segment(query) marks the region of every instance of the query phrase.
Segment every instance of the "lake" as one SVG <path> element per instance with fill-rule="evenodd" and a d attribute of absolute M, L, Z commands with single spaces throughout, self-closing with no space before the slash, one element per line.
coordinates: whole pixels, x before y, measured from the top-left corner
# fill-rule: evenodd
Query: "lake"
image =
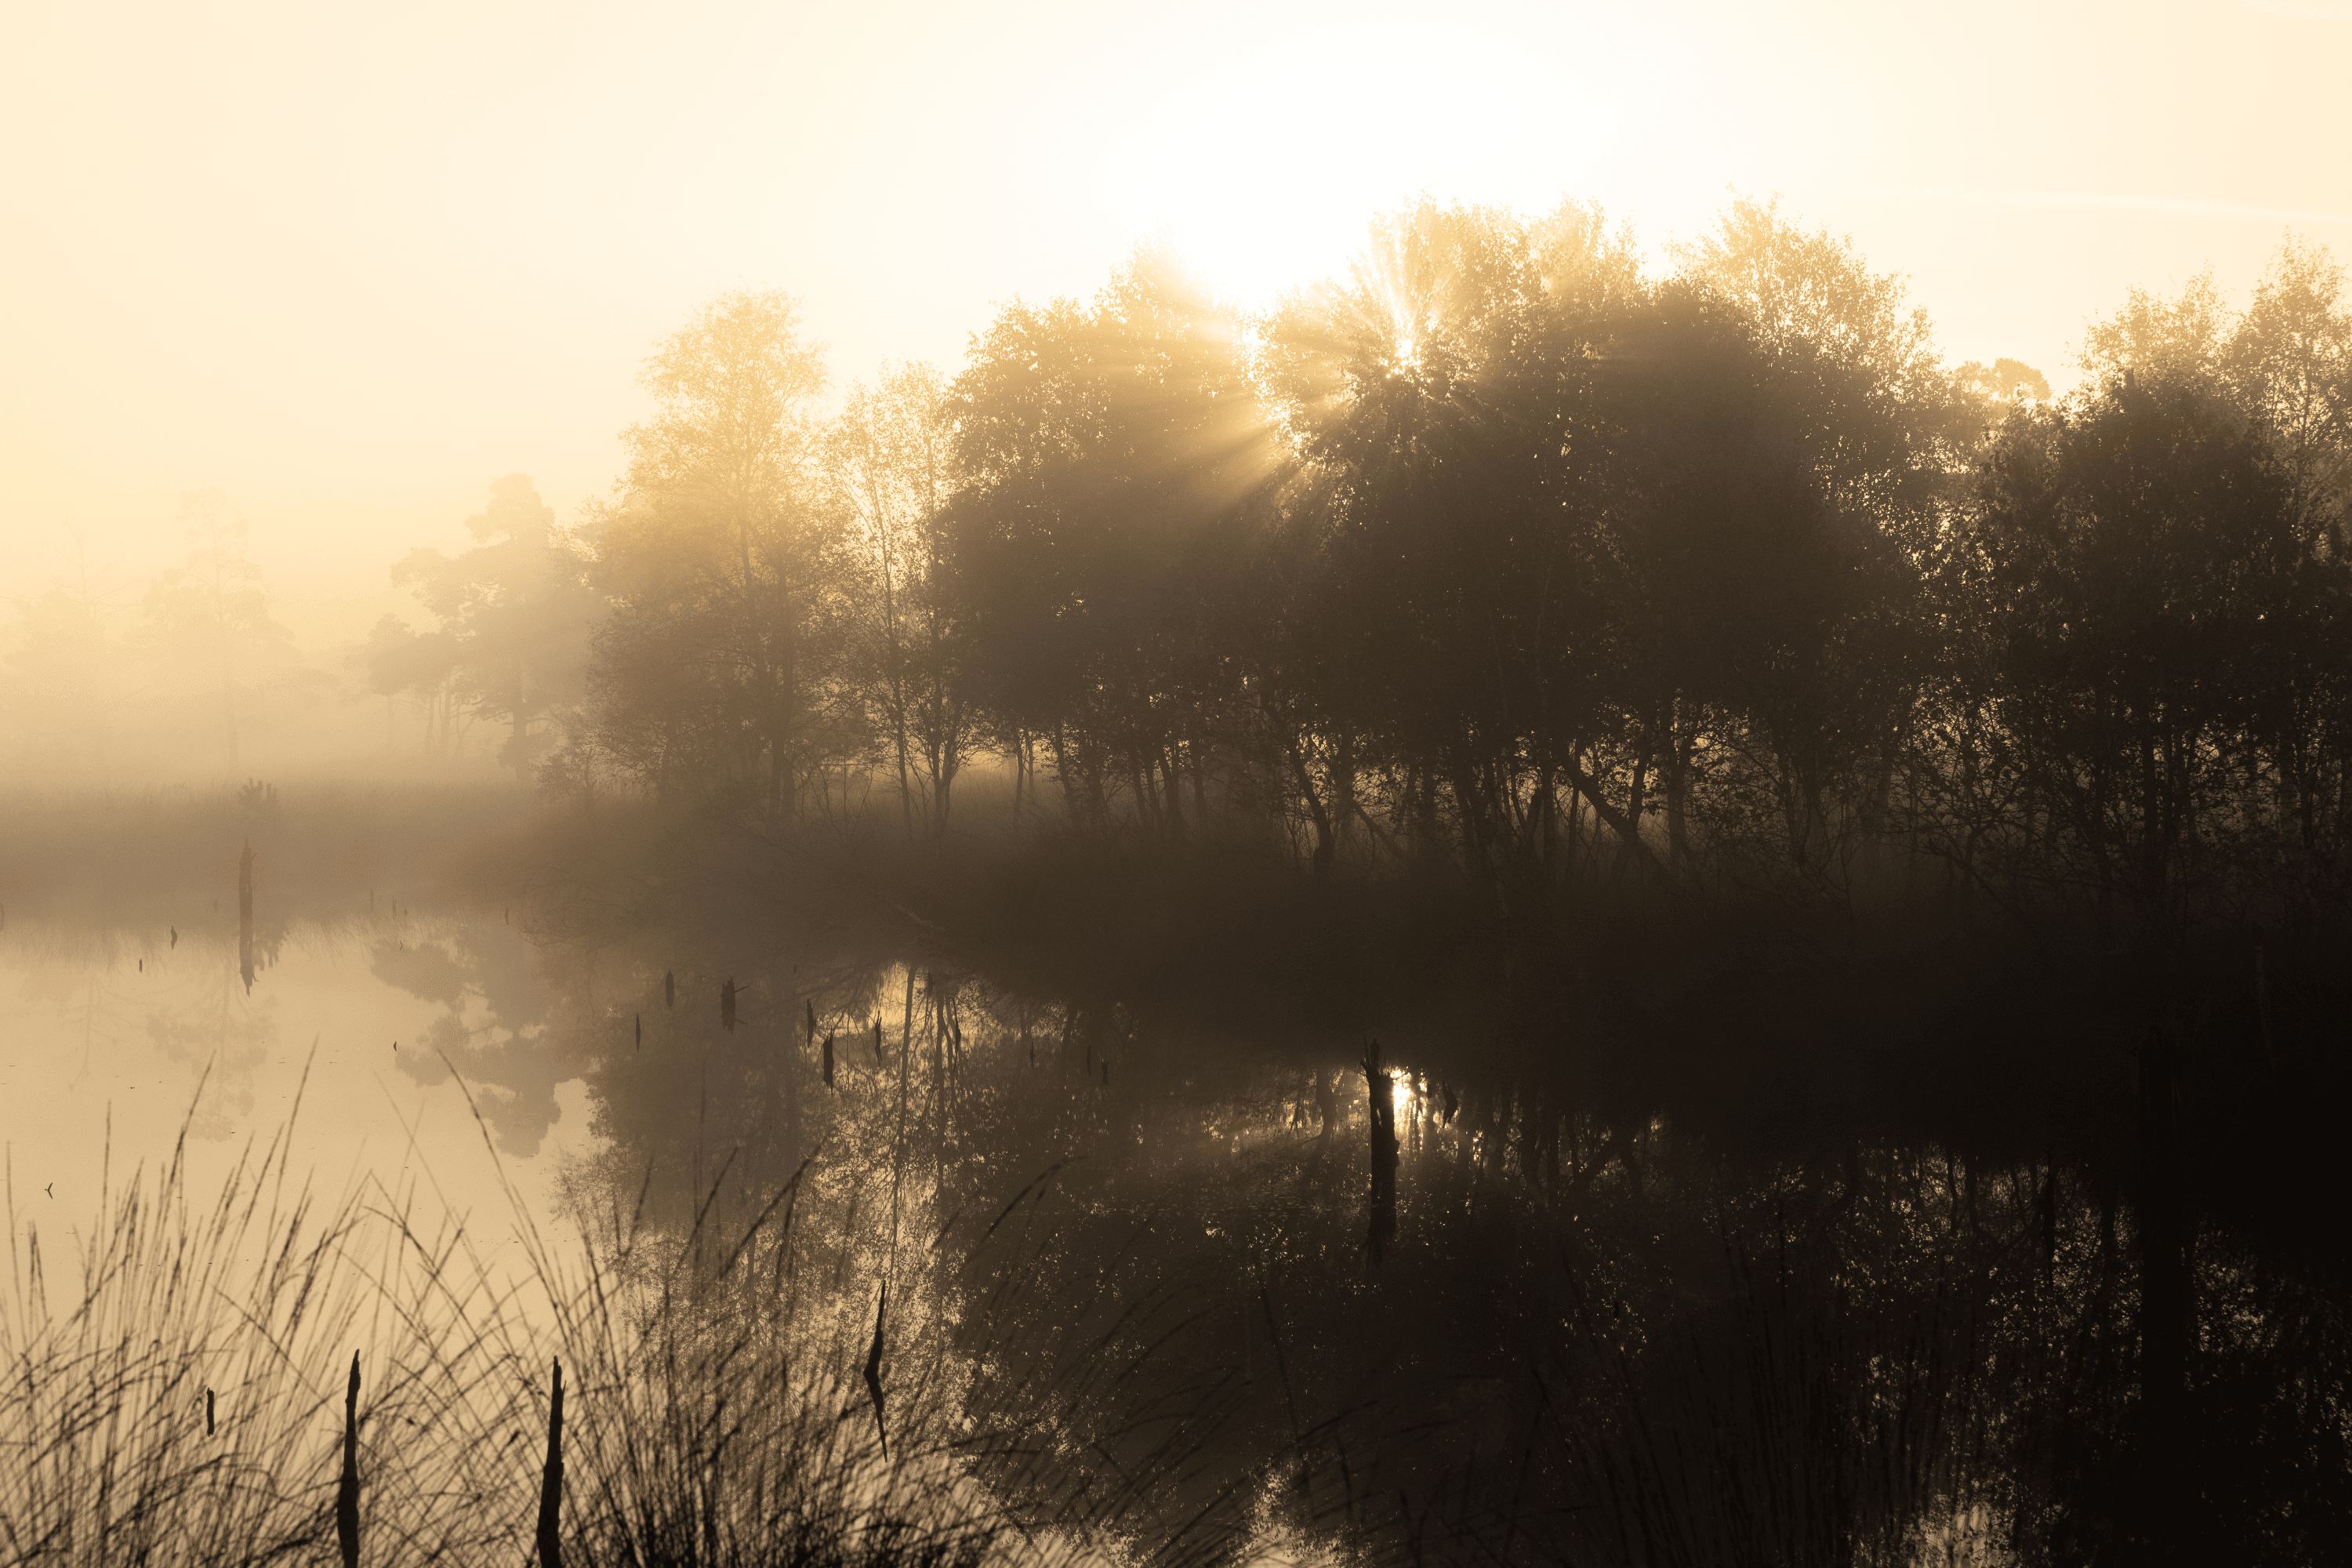
<path fill-rule="evenodd" d="M 1242 1016 L 1208 1021 L 1113 985 L 1045 986 L 960 956 L 939 934 L 552 921 L 544 909 L 312 883 L 283 911 L 258 878 L 248 940 L 232 879 L 217 898 L 158 893 L 131 920 L 19 915 L 0 934 L 14 1247 L 47 1263 L 45 1319 L 18 1284 L 18 1341 L 84 1366 L 102 1347 L 58 1327 L 59 1238 L 103 1265 L 120 1193 L 178 1157 L 197 1214 L 291 1124 L 277 1159 L 298 1188 L 307 1175 L 335 1230 L 341 1316 L 284 1320 L 295 1373 L 242 1365 L 242 1408 L 287 1407 L 254 1441 L 318 1470 L 309 1491 L 272 1489 L 250 1518 L 298 1519 L 327 1488 L 339 1418 L 334 1367 L 361 1352 L 374 1471 L 399 1519 L 461 1494 L 497 1530 L 519 1530 L 548 1390 L 534 1367 L 562 1354 L 575 1366 L 573 1476 L 653 1489 L 692 1514 L 754 1530 L 630 1446 L 826 1476 L 832 1529 L 870 1512 L 983 1552 L 1063 1560 L 1736 1560 L 1760 1542 L 1785 1561 L 2034 1561 L 2019 1544 L 2021 1507 L 2090 1542 L 2144 1505 L 2152 1466 L 2142 1364 L 2152 1316 L 2146 1207 L 2117 1160 L 2128 1156 L 2149 1069 L 2120 1075 L 2126 1143 L 1926 1135 L 1893 1100 L 1802 1117 L 1580 1089 L 1545 1046 L 1422 1017 L 1387 1041 Z M 2298 1355 L 2279 1326 L 2325 1314 L 2294 1269 L 2209 1226 L 2172 1302 L 2205 1370 L 2182 1398 L 2217 1433 L 2237 1432 L 2251 1499 L 2325 1459 L 2277 1417 Z M 198 1374 L 222 1387 L 239 1322 L 266 1325 L 274 1303 L 155 1336 L 151 1369 L 181 1415 Z M 235 1262 L 266 1271 L 272 1227 L 238 1232 Z M 457 1435 L 413 1449 L 394 1439 L 440 1426 Z"/>

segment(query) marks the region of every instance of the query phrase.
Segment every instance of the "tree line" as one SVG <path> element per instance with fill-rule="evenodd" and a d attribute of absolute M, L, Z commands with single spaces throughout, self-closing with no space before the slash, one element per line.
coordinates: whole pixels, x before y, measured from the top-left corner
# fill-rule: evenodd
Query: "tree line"
<path fill-rule="evenodd" d="M 1252 316 L 1220 301 L 1165 249 L 1141 248 L 1093 300 L 1008 305 L 974 338 L 959 374 L 898 365 L 823 415 L 824 363 L 782 294 L 727 295 L 656 348 L 643 374 L 656 412 L 625 433 L 626 474 L 567 531 L 512 478 L 475 531 L 507 560 L 411 558 L 446 626 L 438 668 L 513 726 L 506 759 L 563 796 L 623 787 L 793 818 L 850 778 L 880 780 L 908 833 L 938 833 L 974 759 L 1011 765 L 1016 795 L 1082 829 L 1260 838 L 1325 878 L 1351 862 L 1450 863 L 1507 917 L 1538 914 L 1580 879 L 1637 885 L 1668 900 L 1762 892 L 1845 909 L 1898 894 L 1985 911 L 2052 900 L 2126 936 L 2222 911 L 2284 920 L 2338 902 L 2352 813 L 2352 587 L 2343 551 L 2352 458 L 2352 309 L 2329 254 L 2290 237 L 2238 313 L 2207 273 L 2173 298 L 2137 291 L 2084 337 L 2082 389 L 2061 397 L 2017 361 L 1946 367 L 1925 316 L 1845 243 L 1741 200 L 1656 277 L 1595 206 L 1570 203 L 1541 217 L 1426 201 L 1378 221 L 1351 269 Z M 421 639 L 389 638 L 374 667 L 380 689 L 398 689 Z"/>
<path fill-rule="evenodd" d="M 271 752 L 331 705 L 339 681 L 328 671 L 304 663 L 290 631 L 273 615 L 271 592 L 248 550 L 248 524 L 217 488 L 183 491 L 176 517 L 186 552 L 138 591 L 106 562 L 92 559 L 86 536 L 68 524 L 56 575 L 44 592 L 14 596 L 15 624 L 0 630 L 0 754 L 17 776 L 109 774 L 149 766 L 167 755 L 175 770 L 197 765 L 239 778 L 257 740 Z M 122 628 L 122 613 L 136 604 L 136 619 Z"/>

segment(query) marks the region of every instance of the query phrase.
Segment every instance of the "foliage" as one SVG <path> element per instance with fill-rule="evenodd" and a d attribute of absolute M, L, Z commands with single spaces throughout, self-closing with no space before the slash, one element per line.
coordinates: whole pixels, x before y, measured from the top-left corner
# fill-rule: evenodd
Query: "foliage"
<path fill-rule="evenodd" d="M 1178 780 L 1189 773 L 1198 797 L 1220 700 L 1234 690 L 1234 672 L 1217 633 L 1236 563 L 1232 505 L 1266 473 L 1272 456 L 1242 364 L 1238 325 L 1165 251 L 1139 252 L 1091 306 L 1009 307 L 979 339 L 950 396 L 961 481 L 944 513 L 946 590 L 963 626 L 972 692 L 1007 740 L 1043 737 L 1074 815 L 1107 822 L 1113 790 L 1129 784 L 1138 809 L 1173 827 L 1186 816 Z"/>
<path fill-rule="evenodd" d="M 818 480 L 818 427 L 808 403 L 824 383 L 820 352 L 797 337 L 797 308 L 783 294 L 740 292 L 716 300 L 648 359 L 641 381 L 658 405 L 655 419 L 624 432 L 631 463 L 614 500 L 594 510 L 581 534 L 588 581 L 613 606 L 594 635 L 587 731 L 601 755 L 664 793 L 729 787 L 770 813 L 793 812 L 816 773 L 863 750 L 863 714 L 846 680 L 842 630 L 849 617 L 849 589 L 861 573 L 844 519 Z"/>
<path fill-rule="evenodd" d="M 992 1553 L 996 1528 L 960 1480 L 915 1342 L 894 1360 L 896 1464 L 885 1467 L 867 1426 L 840 1420 L 845 1382 L 796 1355 L 790 1294 L 757 1314 L 739 1310 L 750 1268 L 789 1233 L 688 1237 L 682 1247 L 629 1220 L 561 1250 L 543 1238 L 510 1188 L 526 1264 L 520 1282 L 490 1269 L 462 1222 L 427 1223 L 412 1192 L 370 1191 L 327 1208 L 287 1173 L 290 1126 L 232 1169 L 216 1197 L 191 1194 L 181 1155 L 103 1196 L 100 1224 L 77 1261 L 60 1258 L 11 1207 L 10 1290 L 0 1305 L 10 1461 L 0 1475 L 0 1536 L 14 1559 L 89 1563 L 254 1563 L 321 1552 L 331 1535 L 347 1366 L 357 1365 L 358 1525 L 362 1561 L 408 1563 L 526 1552 L 536 1520 L 552 1361 L 569 1384 L 560 1528 L 568 1560 L 593 1563 L 970 1564 Z"/>
<path fill-rule="evenodd" d="M 851 609 L 850 677 L 866 695 L 884 763 L 897 773 L 903 825 L 912 830 L 919 804 L 923 822 L 935 834 L 948 824 L 953 782 L 971 756 L 979 722 L 959 645 L 960 626 L 947 587 L 941 523 L 954 473 L 954 430 L 941 378 L 929 364 L 886 367 L 877 387 L 856 385 L 824 437 L 824 467 L 836 503 L 856 520 L 866 571 Z"/>

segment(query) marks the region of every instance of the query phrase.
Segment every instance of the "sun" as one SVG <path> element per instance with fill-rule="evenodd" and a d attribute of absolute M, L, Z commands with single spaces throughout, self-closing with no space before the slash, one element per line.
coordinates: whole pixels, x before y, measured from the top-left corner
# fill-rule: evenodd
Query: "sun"
<path fill-rule="evenodd" d="M 1450 33 L 1418 16 L 1410 26 L 1370 21 L 1341 31 L 1268 28 L 1243 50 L 1160 58 L 1113 88 L 1090 83 L 1067 117 L 1100 128 L 1101 134 L 1060 142 L 1055 161 L 1079 200 L 1136 240 L 1167 238 L 1223 297 L 1247 310 L 1267 310 L 1286 291 L 1344 275 L 1373 217 L 1423 196 L 1540 211 L 1622 179 L 1628 157 L 1640 158 L 1642 62 L 1656 60 L 1658 50 L 1626 47 L 1612 68 L 1563 77 L 1540 51 L 1497 55 L 1491 36 Z M 1611 42 L 1604 28 L 1588 40 L 1605 54 Z"/>

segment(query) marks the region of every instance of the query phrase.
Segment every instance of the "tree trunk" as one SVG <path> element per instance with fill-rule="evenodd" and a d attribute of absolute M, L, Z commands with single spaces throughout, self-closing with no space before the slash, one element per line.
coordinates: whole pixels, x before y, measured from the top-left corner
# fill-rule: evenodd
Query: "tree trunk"
<path fill-rule="evenodd" d="M 1668 835 L 1668 866 L 1679 872 L 1687 869 L 1690 858 L 1686 828 L 1687 778 L 1691 760 L 1693 738 L 1677 716 L 1670 722 L 1664 775 L 1666 824 Z"/>
<path fill-rule="evenodd" d="M 1027 778 L 1027 757 L 1024 736 L 1017 724 L 1013 732 L 1013 757 L 1015 766 L 1014 791 L 1012 814 L 1015 825 L 1019 822 L 1023 805 L 1024 787 Z"/>
<path fill-rule="evenodd" d="M 1285 737 L 1285 753 L 1291 765 L 1295 782 L 1308 809 L 1316 832 L 1316 844 L 1310 862 L 1312 875 L 1318 883 L 1328 879 L 1333 863 L 1335 838 L 1330 814 L 1320 800 L 1306 765 L 1302 748 L 1293 738 Z"/>
<path fill-rule="evenodd" d="M 1066 819 L 1074 823 L 1077 821 L 1079 813 L 1077 796 L 1071 785 L 1065 730 L 1058 722 L 1053 733 L 1052 746 L 1057 783 L 1062 795 Z"/>
<path fill-rule="evenodd" d="M 1331 774 L 1332 796 L 1330 810 L 1336 847 L 1344 846 L 1351 821 L 1360 809 L 1358 801 L 1356 748 L 1352 732 L 1343 732 L 1334 742 Z"/>
<path fill-rule="evenodd" d="M 1614 833 L 1636 863 L 1653 874 L 1659 881 L 1671 888 L 1678 886 L 1670 869 L 1658 860 L 1640 837 L 1635 822 L 1610 804 L 1600 782 L 1571 760 L 1560 763 L 1563 774 L 1592 809 L 1596 817 Z"/>
<path fill-rule="evenodd" d="M 515 668 L 516 688 L 513 700 L 509 749 L 513 757 L 518 782 L 525 780 L 528 761 L 526 743 L 528 721 L 525 704 L 526 673 L 524 666 L 519 662 Z"/>

